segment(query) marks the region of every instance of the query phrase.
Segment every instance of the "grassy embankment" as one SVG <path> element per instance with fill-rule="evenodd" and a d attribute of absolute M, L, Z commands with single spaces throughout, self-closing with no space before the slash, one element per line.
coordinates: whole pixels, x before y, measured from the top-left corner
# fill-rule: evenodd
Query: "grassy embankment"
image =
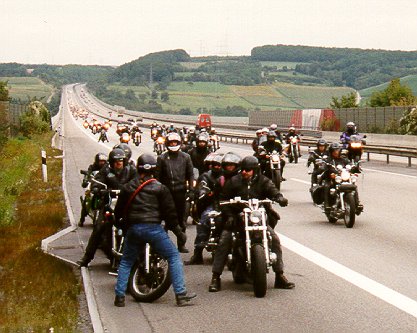
<path fill-rule="evenodd" d="M 169 101 L 164 103 L 159 100 L 157 102 L 162 104 L 163 108 L 178 111 L 182 108 L 189 108 L 194 111 L 200 108 L 212 109 L 217 107 L 222 108 L 237 106 L 241 106 L 248 109 L 274 110 L 278 108 L 285 109 L 326 108 L 330 105 L 333 96 L 340 97 L 354 90 L 346 87 L 302 86 L 285 83 L 275 83 L 271 85 L 241 86 L 224 85 L 216 82 L 196 82 L 192 83 L 182 82 L 173 82 L 168 85 Z M 124 92 L 128 89 L 132 89 L 137 96 L 149 93 L 148 87 L 140 86 L 130 86 L 112 85 L 108 88 Z"/>
<path fill-rule="evenodd" d="M 30 139 L 10 139 L 1 152 L 0 169 L 0 331 L 21 332 L 44 332 L 53 327 L 55 331 L 70 332 L 76 331 L 78 314 L 78 297 L 80 290 L 79 282 L 70 266 L 42 252 L 40 248 L 41 240 L 63 228 L 66 213 L 61 185 L 62 158 L 52 158 L 63 153 L 59 150 L 50 148 L 51 133 L 40 136 L 35 136 Z M 42 181 L 40 152 L 42 147 L 46 148 L 48 159 L 48 183 Z"/>

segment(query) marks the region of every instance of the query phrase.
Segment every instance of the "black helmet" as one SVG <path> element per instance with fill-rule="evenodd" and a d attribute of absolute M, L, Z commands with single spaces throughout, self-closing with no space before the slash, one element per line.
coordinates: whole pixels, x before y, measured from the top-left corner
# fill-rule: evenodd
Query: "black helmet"
<path fill-rule="evenodd" d="M 232 152 L 229 152 L 225 154 L 222 159 L 222 165 L 229 164 L 236 164 L 236 166 L 239 166 L 241 162 L 241 157 L 238 155 Z"/>
<path fill-rule="evenodd" d="M 109 154 L 109 158 L 108 159 L 111 166 L 115 161 L 121 160 L 124 160 L 126 157 L 125 153 L 122 149 L 118 148 L 114 148 Z"/>
<path fill-rule="evenodd" d="M 116 145 L 112 148 L 117 148 L 122 149 L 125 153 L 127 161 L 129 161 L 132 155 L 132 151 L 128 144 L 124 143 L 120 143 Z"/>
<path fill-rule="evenodd" d="M 321 138 L 321 139 L 318 140 L 316 144 L 318 146 L 316 147 L 323 146 L 327 146 L 328 144 L 326 140 Z"/>
<path fill-rule="evenodd" d="M 155 170 L 157 165 L 157 161 L 156 157 L 152 154 L 145 153 L 141 155 L 140 155 L 137 161 L 137 168 L 138 172 L 146 173 L 150 173 L 154 171 Z"/>
<path fill-rule="evenodd" d="M 335 143 L 331 143 L 329 149 L 330 155 L 333 151 L 340 150 L 341 150 L 341 147 L 339 143 L 337 142 L 333 142 Z"/>
<path fill-rule="evenodd" d="M 103 153 L 97 153 L 95 156 L 94 162 L 97 166 L 98 165 L 100 161 L 107 161 L 107 156 Z"/>
<path fill-rule="evenodd" d="M 258 170 L 259 166 L 259 163 L 257 158 L 253 156 L 248 156 L 244 157 L 241 163 L 241 169 L 244 170 Z"/>

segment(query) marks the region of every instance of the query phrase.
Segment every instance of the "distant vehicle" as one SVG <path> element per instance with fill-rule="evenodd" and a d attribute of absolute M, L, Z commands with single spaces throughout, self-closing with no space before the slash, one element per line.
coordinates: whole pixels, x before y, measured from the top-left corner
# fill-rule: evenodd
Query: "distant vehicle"
<path fill-rule="evenodd" d="M 208 130 L 210 129 L 212 124 L 211 121 L 211 115 L 207 114 L 199 114 L 197 119 L 196 126 L 198 126 L 200 128 L 205 128 Z"/>

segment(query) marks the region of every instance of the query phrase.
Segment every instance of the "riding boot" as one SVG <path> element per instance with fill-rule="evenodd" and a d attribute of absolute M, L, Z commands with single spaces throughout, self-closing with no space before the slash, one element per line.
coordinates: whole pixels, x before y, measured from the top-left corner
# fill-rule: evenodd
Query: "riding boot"
<path fill-rule="evenodd" d="M 296 286 L 295 285 L 293 282 L 289 282 L 283 273 L 276 273 L 275 280 L 274 288 L 281 289 L 292 289 Z"/>
<path fill-rule="evenodd" d="M 221 279 L 219 275 L 214 273 L 213 274 L 212 279 L 210 284 L 209 287 L 209 292 L 217 292 L 221 290 Z"/>
<path fill-rule="evenodd" d="M 190 260 L 185 262 L 185 265 L 201 265 L 204 263 L 203 258 L 203 254 L 202 256 L 203 249 L 201 248 L 195 248 L 194 253 L 190 259 Z"/>

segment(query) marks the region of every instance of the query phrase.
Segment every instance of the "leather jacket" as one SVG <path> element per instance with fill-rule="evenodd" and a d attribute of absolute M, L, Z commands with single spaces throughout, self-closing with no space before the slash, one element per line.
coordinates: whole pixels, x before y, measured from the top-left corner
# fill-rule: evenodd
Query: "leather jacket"
<path fill-rule="evenodd" d="M 191 185 L 194 179 L 192 162 L 189 154 L 179 151 L 174 153 L 167 151 L 157 157 L 157 165 L 156 178 L 163 184 L 168 187 L 171 192 L 182 191 L 186 191 L 186 185 L 187 180 Z"/>

